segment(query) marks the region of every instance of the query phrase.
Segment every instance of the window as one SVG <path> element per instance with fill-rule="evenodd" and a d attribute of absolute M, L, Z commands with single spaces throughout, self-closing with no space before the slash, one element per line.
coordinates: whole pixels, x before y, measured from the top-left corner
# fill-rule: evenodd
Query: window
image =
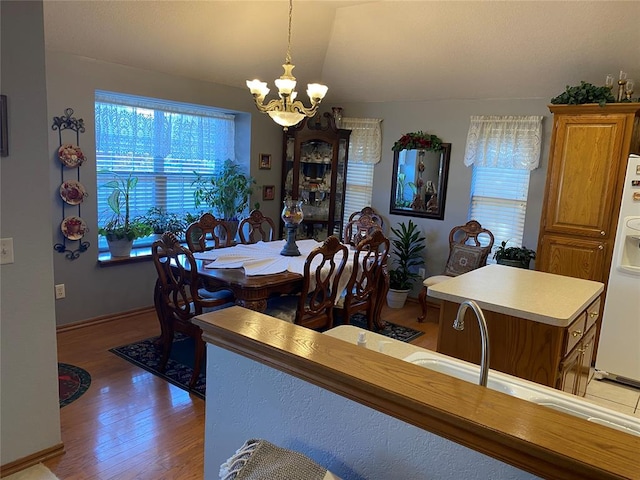
<path fill-rule="evenodd" d="M 492 232 L 495 238 L 494 248 L 498 247 L 502 241 L 508 241 L 511 246 L 522 246 L 530 175 L 530 171 L 539 165 L 542 117 L 506 117 L 485 116 L 472 117 L 465 154 L 465 165 L 473 166 L 470 204 L 468 219 L 473 219 Z M 487 262 L 493 262 L 491 255 Z"/>
<path fill-rule="evenodd" d="M 95 94 L 96 158 L 98 193 L 98 221 L 100 225 L 110 214 L 107 198 L 110 191 L 102 186 L 113 178 L 114 174 L 126 177 L 131 174 L 139 179 L 131 202 L 131 217 L 145 214 L 150 207 L 160 207 L 168 212 L 183 215 L 188 212 L 196 213 L 193 195 L 194 171 L 205 175 L 213 173 L 226 159 L 235 159 L 235 115 L 219 112 L 214 108 L 100 91 Z M 101 236 L 99 240 L 99 250 L 106 249 L 106 240 Z"/>
<path fill-rule="evenodd" d="M 343 118 L 341 127 L 352 131 L 349 143 L 344 212 L 344 223 L 346 224 L 351 213 L 358 211 L 367 206 L 371 206 L 373 183 L 374 165 L 381 160 L 381 133 L 380 124 L 381 120 L 377 119 L 351 118 Z"/>

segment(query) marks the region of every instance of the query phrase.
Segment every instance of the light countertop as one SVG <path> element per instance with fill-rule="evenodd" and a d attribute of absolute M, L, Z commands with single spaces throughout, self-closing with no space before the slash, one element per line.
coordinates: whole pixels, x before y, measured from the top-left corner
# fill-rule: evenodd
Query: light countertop
<path fill-rule="evenodd" d="M 598 282 L 514 267 L 492 264 L 444 281 L 428 288 L 428 296 L 457 303 L 468 299 L 476 301 L 482 309 L 547 324 L 563 327 L 567 326 L 603 292 L 604 285 Z"/>

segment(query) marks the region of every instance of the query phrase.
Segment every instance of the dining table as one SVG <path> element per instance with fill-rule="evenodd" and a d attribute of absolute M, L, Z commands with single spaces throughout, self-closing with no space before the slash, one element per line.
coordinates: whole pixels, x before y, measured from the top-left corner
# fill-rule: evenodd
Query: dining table
<path fill-rule="evenodd" d="M 301 256 L 285 256 L 280 253 L 285 244 L 285 239 L 266 242 L 261 241 L 253 244 L 242 244 L 199 252 L 194 252 L 199 275 L 204 287 L 209 290 L 228 289 L 234 294 L 236 304 L 256 311 L 265 312 L 269 298 L 276 295 L 294 294 L 302 290 L 304 269 L 307 256 L 316 248 L 323 244 L 311 238 L 296 241 Z M 356 249 L 351 246 L 348 250 L 348 258 L 338 285 L 338 291 L 341 292 L 345 289 L 353 270 L 353 256 Z M 374 310 L 374 325 L 378 328 L 384 328 L 385 322 L 381 319 L 382 301 L 378 301 Z M 386 292 L 385 286 L 381 285 L 380 290 Z"/>

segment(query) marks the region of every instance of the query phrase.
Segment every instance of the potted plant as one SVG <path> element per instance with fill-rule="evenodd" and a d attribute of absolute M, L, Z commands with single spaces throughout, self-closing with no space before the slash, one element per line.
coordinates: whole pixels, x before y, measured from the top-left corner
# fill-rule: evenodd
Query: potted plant
<path fill-rule="evenodd" d="M 425 263 L 422 253 L 425 248 L 424 237 L 416 224 L 409 220 L 408 225 L 403 222 L 399 223 L 398 229 L 391 227 L 391 231 L 396 236 L 391 241 L 393 248 L 392 267 L 389 271 L 389 291 L 387 295 L 387 302 L 390 308 L 402 308 L 411 289 L 415 280 L 421 277 L 414 270 Z"/>
<path fill-rule="evenodd" d="M 493 257 L 498 264 L 512 266 L 520 268 L 528 269 L 531 260 L 536 258 L 536 254 L 534 250 L 529 249 L 524 246 L 520 247 L 506 247 L 508 241 L 502 241 L 500 245 L 496 250 Z"/>
<path fill-rule="evenodd" d="M 112 190 L 107 200 L 107 203 L 111 211 L 109 219 L 99 228 L 98 233 L 106 237 L 110 252 L 113 257 L 118 257 L 129 256 L 135 239 L 147 236 L 151 234 L 153 230 L 149 224 L 139 219 L 132 219 L 130 213 L 130 197 L 138 182 L 138 178 L 131 175 L 125 178 L 119 176 L 114 174 L 115 178 L 103 186 Z"/>
<path fill-rule="evenodd" d="M 598 103 L 601 107 L 608 103 L 612 103 L 616 101 L 611 92 L 611 89 L 605 86 L 598 87 L 593 85 L 593 84 L 581 81 L 580 85 L 571 87 L 567 85 L 565 91 L 557 96 L 552 98 L 550 101 L 551 104 L 577 104 Z"/>
<path fill-rule="evenodd" d="M 204 204 L 212 208 L 214 214 L 217 218 L 231 223 L 231 232 L 237 232 L 238 216 L 247 210 L 255 182 L 253 178 L 242 172 L 238 164 L 230 160 L 226 160 L 218 171 L 210 177 L 203 176 L 195 172 L 196 178 L 192 184 L 196 186 L 194 193 L 195 205 L 199 207 Z"/>
<path fill-rule="evenodd" d="M 164 208 L 155 206 L 149 208 L 145 214 L 135 218 L 138 220 L 148 224 L 153 230 L 152 234 L 160 235 L 166 232 L 170 232 L 179 237 L 184 233 L 186 226 L 185 217 L 178 214 L 166 211 Z"/>

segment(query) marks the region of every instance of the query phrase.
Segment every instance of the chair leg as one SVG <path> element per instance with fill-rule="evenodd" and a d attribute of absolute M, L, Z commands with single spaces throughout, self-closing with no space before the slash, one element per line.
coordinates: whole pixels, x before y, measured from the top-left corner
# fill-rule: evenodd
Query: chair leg
<path fill-rule="evenodd" d="M 421 308 L 421 315 L 417 317 L 418 322 L 422 322 L 425 320 L 427 312 L 427 287 L 423 287 L 423 288 L 420 292 L 418 298 Z"/>
<path fill-rule="evenodd" d="M 205 350 L 205 343 L 201 337 L 195 340 L 195 349 L 194 364 L 193 373 L 189 383 L 189 388 L 194 388 L 197 382 L 202 366 L 204 358 Z"/>

